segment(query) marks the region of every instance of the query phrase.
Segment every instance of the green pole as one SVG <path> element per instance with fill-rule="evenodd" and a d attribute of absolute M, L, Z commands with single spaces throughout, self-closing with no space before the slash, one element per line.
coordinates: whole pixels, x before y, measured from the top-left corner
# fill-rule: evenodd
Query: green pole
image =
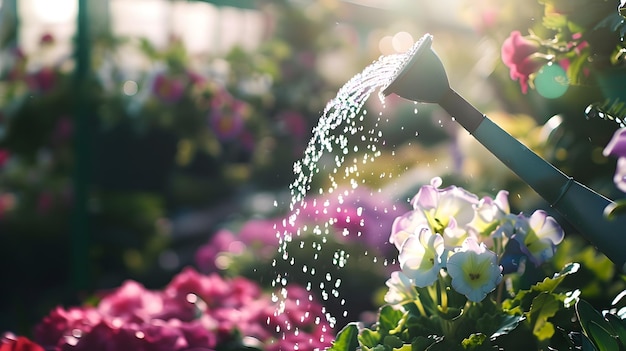
<path fill-rule="evenodd" d="M 72 215 L 71 251 L 71 278 L 72 286 L 77 292 L 85 291 L 89 285 L 89 229 L 87 205 L 90 164 L 90 150 L 89 125 L 88 121 L 90 116 L 89 96 L 90 48 L 90 38 L 88 20 L 88 0 L 78 0 L 78 6 L 77 27 L 75 41 L 75 59 L 76 63 L 73 82 L 75 101 L 74 128 L 74 172 L 73 176 L 74 190 L 74 199 Z"/>

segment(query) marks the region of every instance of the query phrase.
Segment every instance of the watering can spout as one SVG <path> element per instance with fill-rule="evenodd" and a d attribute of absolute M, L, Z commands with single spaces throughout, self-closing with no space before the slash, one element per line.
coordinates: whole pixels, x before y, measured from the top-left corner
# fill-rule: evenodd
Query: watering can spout
<path fill-rule="evenodd" d="M 427 103 L 437 103 L 493 154 L 543 198 L 591 243 L 613 261 L 622 272 L 626 272 L 626 254 L 622 251 L 626 244 L 626 235 L 623 234 L 626 227 L 626 216 L 610 220 L 604 214 L 605 208 L 614 202 L 574 180 L 540 157 L 494 123 L 452 89 L 450 88 L 445 70 L 440 60 L 431 48 L 432 36 L 426 35 L 407 53 L 406 60 L 400 69 L 383 90 L 384 95 L 395 94 L 410 100 Z"/>

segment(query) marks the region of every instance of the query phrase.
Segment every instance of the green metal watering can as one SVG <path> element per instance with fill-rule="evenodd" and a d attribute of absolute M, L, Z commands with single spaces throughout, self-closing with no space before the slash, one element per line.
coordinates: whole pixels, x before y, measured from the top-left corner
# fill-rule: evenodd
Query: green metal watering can
<path fill-rule="evenodd" d="M 604 215 L 604 211 L 613 201 L 574 180 L 540 157 L 502 129 L 450 88 L 446 72 L 439 58 L 431 48 L 432 36 L 426 34 L 407 55 L 407 59 L 401 69 L 383 91 L 384 95 L 395 94 L 407 99 L 424 103 L 437 103 L 476 139 L 543 198 L 593 245 L 607 256 L 622 272 L 626 272 L 626 216 L 620 216 L 610 220 Z"/>

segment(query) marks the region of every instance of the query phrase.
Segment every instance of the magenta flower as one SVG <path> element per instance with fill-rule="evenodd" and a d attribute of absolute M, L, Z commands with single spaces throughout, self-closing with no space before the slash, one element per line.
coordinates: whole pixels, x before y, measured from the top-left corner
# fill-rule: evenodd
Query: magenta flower
<path fill-rule="evenodd" d="M 67 310 L 60 308 L 55 309 L 35 327 L 35 340 L 47 349 L 59 351 L 99 351 L 122 350 L 171 351 L 209 351 L 222 348 L 225 344 L 240 343 L 266 350 L 282 350 L 291 349 L 295 346 L 302 350 L 322 349 L 330 345 L 333 331 L 325 320 L 322 306 L 303 288 L 291 286 L 287 287 L 288 297 L 280 302 L 282 313 L 277 313 L 279 305 L 255 283 L 243 278 L 225 279 L 216 274 L 202 275 L 188 267 L 175 277 L 163 290 L 151 291 L 136 282 L 129 281 L 105 295 L 96 307 L 71 308 Z"/>
<path fill-rule="evenodd" d="M 529 76 L 536 71 L 548 61 L 537 54 L 541 45 L 537 42 L 521 35 L 520 31 L 513 31 L 510 35 L 504 42 L 501 48 L 501 55 L 503 63 L 509 68 L 511 80 L 519 80 L 521 89 L 524 94 L 528 92 L 528 86 Z"/>
<path fill-rule="evenodd" d="M 243 102 L 236 100 L 232 100 L 229 104 L 225 105 L 220 104 L 211 108 L 209 116 L 209 120 L 211 128 L 219 140 L 224 141 L 232 140 L 239 136 L 244 129 L 245 124 L 244 117 L 245 104 Z"/>
<path fill-rule="evenodd" d="M 602 154 L 607 157 L 612 156 L 618 158 L 617 163 L 616 171 L 613 179 L 615 184 L 620 191 L 626 192 L 626 128 L 619 128 L 613 135 L 611 139 L 604 149 Z"/>
<path fill-rule="evenodd" d="M 22 336 L 15 336 L 6 334 L 0 340 L 0 351 L 44 351 L 44 348 L 27 338 Z"/>
<path fill-rule="evenodd" d="M 9 150 L 8 149 L 0 148 L 0 168 L 2 168 L 7 162 L 10 159 L 11 155 Z"/>
<path fill-rule="evenodd" d="M 44 67 L 39 70 L 27 76 L 26 79 L 27 86 L 33 91 L 43 93 L 48 92 L 53 89 L 56 83 L 57 78 L 57 74 L 52 68 L 48 67 Z"/>
<path fill-rule="evenodd" d="M 155 315 L 161 312 L 164 307 L 163 297 L 159 294 L 146 289 L 140 284 L 134 281 L 129 280 L 122 284 L 123 285 L 104 297 L 100 302 L 97 308 L 102 315 L 118 318 L 125 322 L 134 322 L 139 323 L 148 321 Z"/>
<path fill-rule="evenodd" d="M 479 302 L 483 300 L 489 292 L 493 291 L 502 279 L 502 269 L 497 262 L 497 257 L 495 253 L 487 249 L 483 243 L 479 243 L 472 237 L 466 239 L 459 251 L 455 252 L 448 258 L 447 267 L 447 271 L 452 279 L 451 283 L 453 288 L 458 292 L 466 296 L 470 301 Z"/>
<path fill-rule="evenodd" d="M 167 103 L 174 103 L 180 100 L 184 93 L 185 86 L 184 82 L 180 79 L 173 77 L 169 77 L 164 74 L 158 74 L 154 79 L 152 86 L 152 90 L 154 95 L 159 99 Z"/>
<path fill-rule="evenodd" d="M 355 189 L 347 188 L 340 188 L 335 191 L 336 196 L 329 195 L 316 197 L 306 201 L 303 205 L 298 216 L 296 226 L 313 223 L 318 224 L 327 222 L 348 241 L 357 240 L 366 243 L 369 247 L 384 253 L 393 248 L 386 243 L 389 239 L 388 234 L 392 228 L 395 218 L 407 209 L 403 206 L 395 204 L 386 195 L 361 187 Z"/>

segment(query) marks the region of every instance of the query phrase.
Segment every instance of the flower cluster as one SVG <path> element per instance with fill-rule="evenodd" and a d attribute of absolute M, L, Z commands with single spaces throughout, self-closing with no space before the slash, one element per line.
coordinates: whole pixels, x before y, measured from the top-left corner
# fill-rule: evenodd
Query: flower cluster
<path fill-rule="evenodd" d="M 188 267 L 179 274 L 161 291 L 148 290 L 135 281 L 129 281 L 102 297 L 96 307 L 86 307 L 56 308 L 35 327 L 34 340 L 49 350 L 156 350 L 171 351 L 192 349 L 196 350 L 237 349 L 245 348 L 269 350 L 311 350 L 329 345 L 331 329 L 323 317 L 321 305 L 310 299 L 307 291 L 297 286 L 288 286 L 289 298 L 281 302 L 279 314 L 279 302 L 263 292 L 256 283 L 241 277 L 227 280 L 216 274 L 203 275 Z"/>
<path fill-rule="evenodd" d="M 394 223 L 390 240 L 399 250 L 399 261 L 402 272 L 395 275 L 389 283 L 392 291 L 387 295 L 387 302 L 397 302 L 398 291 L 405 291 L 407 287 L 402 285 L 408 282 L 418 287 L 426 287 L 435 283 L 442 274 L 448 275 L 455 290 L 474 302 L 480 302 L 500 283 L 504 274 L 515 271 L 526 260 L 538 266 L 554 255 L 556 245 L 562 241 L 564 234 L 557 222 L 544 211 L 538 209 L 529 218 L 523 214 L 511 214 L 506 191 L 500 191 L 495 198 L 485 197 L 481 199 L 462 188 L 454 186 L 440 189 L 442 178 L 434 178 L 429 185 L 423 186 L 412 200 L 413 210 L 397 218 Z"/>
<path fill-rule="evenodd" d="M 386 233 L 390 231 L 395 218 L 406 210 L 406 206 L 391 203 L 384 195 L 373 192 L 363 187 L 355 189 L 337 189 L 338 196 L 325 195 L 314 197 L 303 202 L 290 223 L 284 222 L 282 217 L 266 219 L 250 219 L 239 226 L 238 230 L 223 228 L 214 233 L 210 240 L 196 251 L 195 260 L 196 265 L 203 273 L 216 272 L 227 269 L 236 263 L 242 263 L 250 255 L 251 264 L 258 264 L 259 260 L 268 261 L 275 255 L 279 244 L 276 234 L 285 231 L 293 232 L 301 228 L 308 228 L 317 224 L 319 229 L 319 223 L 327 223 L 333 232 L 336 240 L 347 243 L 361 242 L 368 250 L 390 257 L 393 247 L 387 244 L 388 237 Z"/>
<path fill-rule="evenodd" d="M 558 312 L 564 323 L 571 323 L 573 305 L 581 291 L 560 291 L 556 289 L 568 275 L 578 271 L 580 264 L 569 263 L 559 272 L 536 283 L 526 290 L 520 282 L 545 269 L 543 263 L 555 256 L 557 246 L 564 238 L 564 232 L 555 219 L 542 210 L 536 210 L 530 215 L 511 213 L 507 191 L 502 190 L 494 197 L 480 197 L 458 186 L 442 187 L 442 179 L 435 176 L 428 185 L 422 186 L 410 202 L 414 209 L 394 219 L 389 241 L 398 249 L 399 271 L 394 271 L 386 282 L 388 289 L 384 297 L 386 303 L 379 310 L 377 323 L 370 328 L 363 328 L 357 323 L 350 323 L 339 332 L 330 350 L 337 351 L 383 348 L 423 350 L 431 349 L 470 350 L 505 349 L 510 350 L 544 349 L 556 346 L 574 345 L 575 341 L 559 336 L 553 323 Z"/>

